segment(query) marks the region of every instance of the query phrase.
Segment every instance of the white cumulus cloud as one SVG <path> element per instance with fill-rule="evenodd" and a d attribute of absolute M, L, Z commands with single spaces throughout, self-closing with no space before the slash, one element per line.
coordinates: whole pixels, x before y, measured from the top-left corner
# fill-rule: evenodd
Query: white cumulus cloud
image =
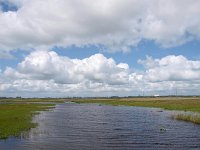
<path fill-rule="evenodd" d="M 200 1 L 198 0 L 145 0 L 100 0 L 102 1 L 94 0 L 47 0 L 43 1 L 39 0 L 1 0 L 1 2 L 6 2 L 16 6 L 18 11 L 8 11 L 6 12 L 0 11 L 0 51 L 5 52 L 15 49 L 35 49 L 43 47 L 48 48 L 56 46 L 60 46 L 65 47 L 73 45 L 80 46 L 95 45 L 105 50 L 112 51 L 129 51 L 130 46 L 135 46 L 143 39 L 148 40 L 152 40 L 156 43 L 164 47 L 176 46 L 192 40 L 199 40 L 200 36 L 200 22 L 199 18 L 200 14 Z"/>
<path fill-rule="evenodd" d="M 179 56 L 170 55 L 160 59 L 154 59 L 148 56 L 146 60 L 139 60 L 138 62 L 142 64 L 146 67 L 146 77 L 148 80 L 156 82 L 157 81 L 182 81 L 186 80 L 190 81 L 194 80 L 200 80 L 200 61 L 195 61 L 189 60 L 183 56 L 179 55 Z"/>
<path fill-rule="evenodd" d="M 71 59 L 67 57 L 59 56 L 53 51 L 35 51 L 25 58 L 25 60 L 18 64 L 17 71 L 18 75 L 16 76 L 20 77 L 20 74 L 25 75 L 27 78 L 45 80 L 53 80 L 57 83 L 64 83 L 62 84 L 69 83 L 67 84 L 78 83 L 87 80 L 95 82 L 105 83 L 112 84 L 123 84 L 127 83 L 128 79 L 129 65 L 124 63 L 116 64 L 115 61 L 111 58 L 108 59 L 101 54 L 96 54 L 91 56 L 91 57 L 80 60 L 81 59 Z M 9 76 L 9 68 L 7 68 L 5 72 L 6 73 L 8 72 L 7 76 Z"/>
<path fill-rule="evenodd" d="M 183 56 L 170 55 L 159 59 L 155 59 L 149 56 L 144 60 L 138 60 L 138 62 L 144 66 L 144 69 L 136 71 L 134 68 L 130 68 L 128 64 L 124 63 L 116 63 L 113 58 L 107 58 L 102 54 L 96 54 L 84 59 L 72 59 L 65 56 L 61 56 L 53 51 L 39 50 L 41 51 L 34 51 L 24 58 L 24 60 L 19 63 L 16 68 L 8 67 L 0 72 L 0 91 L 1 95 L 13 96 L 16 93 L 26 97 L 35 96 L 106 96 L 117 95 L 121 96 L 128 95 L 138 95 L 143 93 L 150 95 L 157 93 L 164 95 L 175 94 L 173 90 L 178 89 L 180 94 L 198 94 L 200 87 L 200 60 L 190 60 Z"/>

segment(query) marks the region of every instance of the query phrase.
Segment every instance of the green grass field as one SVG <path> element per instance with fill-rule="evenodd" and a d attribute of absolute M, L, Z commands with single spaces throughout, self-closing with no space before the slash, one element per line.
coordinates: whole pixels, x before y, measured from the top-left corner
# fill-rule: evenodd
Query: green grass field
<path fill-rule="evenodd" d="M 37 124 L 32 122 L 32 119 L 33 115 L 38 114 L 40 110 L 41 111 L 47 110 L 54 107 L 55 104 L 39 104 L 27 103 L 23 102 L 25 103 L 9 103 L 0 104 L 0 139 L 5 139 L 11 136 L 19 136 L 21 133 L 37 126 Z"/>
<path fill-rule="evenodd" d="M 119 106 L 121 105 L 126 106 L 136 106 L 147 107 L 160 108 L 169 110 L 184 111 L 190 112 L 194 112 L 196 114 L 193 114 L 193 113 L 188 116 L 188 114 L 184 114 L 182 113 L 172 117 L 178 120 L 180 120 L 189 121 L 198 124 L 200 124 L 200 97 L 159 97 L 157 98 L 131 98 L 111 99 L 98 99 L 78 100 L 74 100 L 74 102 L 79 103 L 95 103 L 108 105 Z"/>
<path fill-rule="evenodd" d="M 7 102 L 14 103 L 32 103 L 37 102 L 35 103 L 40 102 L 38 103 L 42 102 L 40 103 L 47 102 L 52 103 L 50 102 L 55 103 L 63 103 L 67 100 L 66 99 L 62 99 L 50 98 L 28 98 L 24 99 L 18 98 L 9 98 L 7 99 L 0 99 L 1 104 L 2 103 L 4 102 L 9 103 Z"/>

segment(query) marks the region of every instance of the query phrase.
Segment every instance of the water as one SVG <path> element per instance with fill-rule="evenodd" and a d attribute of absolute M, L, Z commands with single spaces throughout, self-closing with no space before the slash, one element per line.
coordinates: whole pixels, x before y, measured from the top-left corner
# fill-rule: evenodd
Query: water
<path fill-rule="evenodd" d="M 66 104 L 60 104 L 53 110 L 48 112 L 44 112 L 37 116 L 34 120 L 40 123 L 38 127 L 31 130 L 27 136 L 21 139 L 11 138 L 5 141 L 0 141 L 0 149 L 3 150 L 75 150 L 99 149 L 118 150 L 118 149 L 123 150 L 127 149 L 156 150 L 168 149 L 187 150 L 189 149 L 200 150 L 200 126 L 185 122 L 174 120 L 170 118 L 172 112 L 167 111 L 161 112 L 157 109 L 137 107 L 114 106 L 110 106 L 90 104 L 77 104 L 70 103 Z M 167 131 L 161 131 L 160 128 L 165 128 Z"/>

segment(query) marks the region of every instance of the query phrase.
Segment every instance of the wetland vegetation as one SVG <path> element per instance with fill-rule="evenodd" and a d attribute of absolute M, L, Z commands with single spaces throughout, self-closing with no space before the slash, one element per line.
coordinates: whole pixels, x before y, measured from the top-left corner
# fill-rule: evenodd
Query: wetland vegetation
<path fill-rule="evenodd" d="M 200 97 L 143 97 L 139 98 L 101 98 L 91 99 L 93 98 L 85 99 L 87 98 L 79 99 L 51 99 L 53 98 L 38 99 L 34 98 L 32 99 L 12 98 L 0 99 L 0 139 L 5 139 L 11 136 L 19 136 L 23 132 L 28 131 L 28 130 L 37 126 L 37 123 L 32 122 L 33 115 L 37 114 L 41 111 L 49 110 L 49 109 L 54 107 L 58 103 L 63 103 L 67 101 L 70 101 L 78 103 L 93 103 L 117 106 L 132 106 L 149 107 L 180 111 L 180 113 L 174 114 L 173 118 L 178 120 L 182 120 L 195 123 L 200 125 Z"/>
<path fill-rule="evenodd" d="M 37 126 L 37 123 L 33 123 L 32 120 L 33 115 L 37 114 L 41 111 L 49 110 L 55 106 L 55 104 L 45 103 L 32 103 L 35 102 L 55 102 L 55 100 L 46 100 L 42 101 L 39 99 L 31 99 L 33 100 L 27 99 L 22 100 L 18 99 L 1 99 L 0 102 L 0 139 L 5 139 L 11 136 L 20 136 L 21 133 Z"/>

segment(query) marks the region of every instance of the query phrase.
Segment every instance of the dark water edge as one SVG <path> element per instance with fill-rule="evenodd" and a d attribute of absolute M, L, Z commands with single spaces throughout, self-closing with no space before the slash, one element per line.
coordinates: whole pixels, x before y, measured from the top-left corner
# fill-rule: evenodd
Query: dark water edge
<path fill-rule="evenodd" d="M 11 138 L 4 141 L 0 141 L 0 150 L 74 150 L 100 149 L 113 150 L 138 149 L 145 150 L 153 150 L 157 149 L 160 150 L 164 149 L 175 150 L 200 150 L 200 126 L 186 122 L 174 120 L 169 117 L 175 112 L 166 111 L 160 112 L 159 109 L 138 107 L 120 106 L 111 106 L 91 104 L 82 104 L 68 103 L 66 104 L 60 104 L 52 111 L 42 113 L 34 118 L 34 121 L 38 122 L 39 126 L 36 128 L 31 130 L 28 135 L 22 138 Z"/>

